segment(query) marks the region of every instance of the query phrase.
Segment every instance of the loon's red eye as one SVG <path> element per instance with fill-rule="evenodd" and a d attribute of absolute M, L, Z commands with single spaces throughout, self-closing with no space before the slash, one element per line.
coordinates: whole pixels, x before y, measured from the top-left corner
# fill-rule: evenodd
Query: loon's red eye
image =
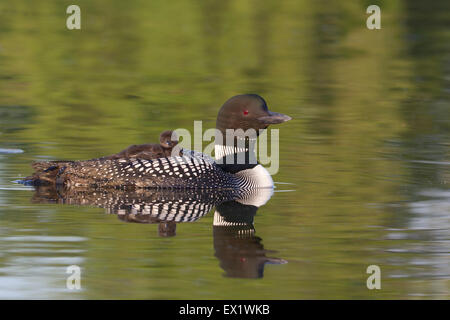
<path fill-rule="evenodd" d="M 244 115 L 248 115 L 249 111 L 248 110 L 244 110 L 243 113 Z"/>

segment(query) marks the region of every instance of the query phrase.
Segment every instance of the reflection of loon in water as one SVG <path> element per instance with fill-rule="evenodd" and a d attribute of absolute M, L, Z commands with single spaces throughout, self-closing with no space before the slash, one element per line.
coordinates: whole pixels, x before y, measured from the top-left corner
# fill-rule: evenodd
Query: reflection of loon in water
<path fill-rule="evenodd" d="M 282 259 L 265 257 L 268 250 L 265 250 L 260 237 L 255 236 L 255 230 L 253 226 L 253 222 L 258 206 L 252 205 L 247 202 L 242 203 L 238 200 L 225 202 L 217 206 L 214 216 L 213 236 L 214 240 L 215 255 L 220 261 L 220 265 L 225 271 L 227 277 L 250 278 L 262 278 L 265 264 L 283 264 L 288 262 Z"/>
<path fill-rule="evenodd" d="M 215 191 L 211 190 L 159 190 L 135 189 L 131 192 L 126 189 L 61 188 L 53 186 L 38 186 L 33 197 L 33 202 L 44 203 L 57 203 L 77 205 L 87 205 L 105 208 L 107 213 L 116 214 L 120 220 L 128 222 L 158 224 L 159 235 L 165 237 L 175 236 L 177 223 L 193 222 L 203 217 L 215 207 L 213 230 L 215 256 L 220 260 L 220 265 L 225 271 L 226 276 L 246 278 L 263 278 L 263 268 L 266 263 L 282 264 L 286 260 L 266 257 L 267 252 L 261 243 L 261 238 L 255 236 L 255 230 L 253 226 L 253 220 L 258 208 L 266 203 L 272 195 L 273 189 L 260 189 L 244 191 L 228 190 Z"/>

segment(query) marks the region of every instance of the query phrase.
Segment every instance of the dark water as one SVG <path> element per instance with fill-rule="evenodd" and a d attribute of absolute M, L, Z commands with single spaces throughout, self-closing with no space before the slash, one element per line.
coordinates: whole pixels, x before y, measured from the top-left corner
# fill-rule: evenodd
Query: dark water
<path fill-rule="evenodd" d="M 117 298 L 157 299 L 198 298 L 202 299 L 407 298 L 448 299 L 450 283 L 450 132 L 450 9 L 448 1 L 344 1 L 264 1 L 125 1 L 78 1 L 82 12 L 82 30 L 69 32 L 65 25 L 67 1 L 28 2 L 0 2 L 0 298 L 57 298 L 66 299 Z M 96 207 L 91 194 L 65 196 L 51 191 L 36 194 L 33 189 L 12 182 L 31 173 L 30 163 L 35 160 L 92 158 L 122 150 L 126 145 L 155 141 L 162 130 L 177 128 L 193 129 L 193 120 L 203 120 L 204 128 L 214 127 L 218 107 L 231 95 L 253 91 L 265 97 L 271 109 L 291 115 L 294 119 L 280 127 L 280 171 L 273 177 L 277 188 L 269 201 L 258 209 L 245 228 L 213 228 L 214 208 L 193 222 L 177 223 L 175 234 L 173 225 L 161 225 L 140 217 Z M 366 6 L 377 3 L 382 9 L 382 30 L 366 29 Z M 66 289 L 66 268 L 71 265 L 81 266 L 81 291 Z M 381 290 L 366 289 L 366 267 L 377 264 L 381 270 Z"/>

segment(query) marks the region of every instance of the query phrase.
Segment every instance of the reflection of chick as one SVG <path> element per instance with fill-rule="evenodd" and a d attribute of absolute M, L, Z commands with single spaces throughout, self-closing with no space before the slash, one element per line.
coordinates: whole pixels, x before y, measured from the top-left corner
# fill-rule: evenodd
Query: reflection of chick
<path fill-rule="evenodd" d="M 116 154 L 100 158 L 102 160 L 127 159 L 134 158 L 145 159 L 147 160 L 161 158 L 171 156 L 172 150 L 178 143 L 178 138 L 174 132 L 170 130 L 160 133 L 160 144 L 152 144 L 132 145 L 127 148 Z"/>
<path fill-rule="evenodd" d="M 172 237 L 176 235 L 176 223 L 173 221 L 161 221 L 159 224 L 158 229 L 158 233 L 160 237 Z"/>
<path fill-rule="evenodd" d="M 126 214 L 119 214 L 117 215 L 119 219 L 126 222 L 143 223 L 154 224 L 158 223 L 158 235 L 161 237 L 172 237 L 176 235 L 176 221 L 163 221 L 150 215 L 146 214 L 145 215 L 139 214 L 128 213 Z"/>

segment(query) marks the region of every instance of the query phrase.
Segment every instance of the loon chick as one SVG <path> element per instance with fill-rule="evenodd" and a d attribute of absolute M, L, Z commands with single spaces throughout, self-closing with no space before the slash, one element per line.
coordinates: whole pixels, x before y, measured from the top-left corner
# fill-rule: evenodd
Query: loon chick
<path fill-rule="evenodd" d="M 150 144 L 132 145 L 118 153 L 112 155 L 99 158 L 99 160 L 108 160 L 125 159 L 136 158 L 149 160 L 154 159 L 168 157 L 172 155 L 172 151 L 174 147 L 178 144 L 178 138 L 175 132 L 171 130 L 167 130 L 160 134 L 160 144 Z M 179 152 L 175 155 L 180 155 Z"/>
<path fill-rule="evenodd" d="M 279 113 L 269 111 L 265 100 L 257 94 L 245 94 L 232 97 L 226 101 L 219 111 L 216 124 L 215 154 L 217 161 L 203 154 L 196 152 L 183 152 L 183 156 L 175 156 L 153 159 L 127 158 L 115 159 L 98 159 L 82 161 L 64 162 L 49 162 L 46 169 L 40 162 L 39 170 L 29 179 L 23 182 L 32 185 L 49 184 L 63 185 L 67 187 L 119 187 L 194 189 L 220 189 L 237 190 L 261 188 L 273 188 L 273 181 L 267 170 L 255 161 L 254 150 L 256 139 L 261 130 L 265 129 L 271 124 L 276 124 L 291 120 L 289 116 Z M 234 133 L 230 142 L 228 136 L 230 129 Z M 245 134 L 251 129 L 255 131 L 250 137 Z"/>

